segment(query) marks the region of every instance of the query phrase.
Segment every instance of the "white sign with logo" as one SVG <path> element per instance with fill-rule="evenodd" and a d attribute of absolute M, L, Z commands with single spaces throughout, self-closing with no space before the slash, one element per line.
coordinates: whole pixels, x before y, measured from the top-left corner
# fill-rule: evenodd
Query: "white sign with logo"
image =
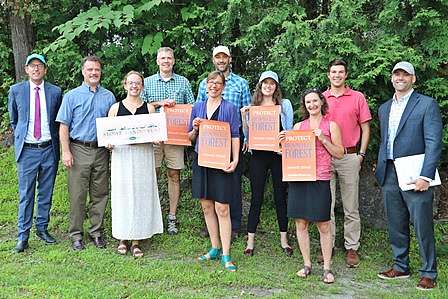
<path fill-rule="evenodd" d="M 166 119 L 164 113 L 153 113 L 149 114 L 144 114 L 125 116 L 96 118 L 98 146 L 131 144 L 144 143 L 158 141 L 167 141 L 167 136 Z"/>

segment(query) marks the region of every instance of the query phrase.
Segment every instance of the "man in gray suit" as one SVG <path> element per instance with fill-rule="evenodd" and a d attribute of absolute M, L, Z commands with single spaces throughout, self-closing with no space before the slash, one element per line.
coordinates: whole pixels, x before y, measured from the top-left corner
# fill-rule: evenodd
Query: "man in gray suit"
<path fill-rule="evenodd" d="M 17 163 L 19 194 L 18 221 L 18 241 L 15 248 L 16 253 L 23 252 L 28 246 L 28 241 L 33 218 L 36 184 L 37 182 L 37 213 L 34 219 L 37 236 L 49 245 L 57 242 L 48 232 L 48 227 L 53 190 L 60 154 L 59 150 L 58 123 L 54 122 L 62 100 L 62 94 L 60 88 L 43 80 L 47 71 L 46 60 L 41 54 L 30 54 L 26 60 L 25 69 L 29 79 L 11 86 L 9 93 L 8 104 L 10 123 L 14 131 L 15 158 Z"/>
<path fill-rule="evenodd" d="M 442 124 L 441 117 L 437 102 L 433 98 L 417 93 L 413 88 L 416 78 L 413 65 L 408 62 L 403 61 L 396 64 L 393 69 L 391 81 L 395 90 L 394 97 L 379 107 L 379 116 L 381 132 L 381 140 L 375 176 L 382 188 L 383 197 L 388 224 L 389 235 L 394 261 L 392 268 L 377 275 L 383 279 L 395 279 L 406 278 L 410 277 L 409 260 L 409 246 L 410 240 L 409 223 L 413 224 L 417 241 L 418 241 L 422 265 L 419 271 L 420 279 L 417 288 L 423 290 L 429 290 L 435 287 L 437 271 L 432 209 L 433 205 L 433 191 L 429 184 L 435 177 L 436 166 L 441 154 Z M 410 156 L 424 153 L 424 160 L 419 178 L 415 180 L 415 189 L 408 191 L 402 191 L 398 184 L 394 162 L 395 158 Z"/>

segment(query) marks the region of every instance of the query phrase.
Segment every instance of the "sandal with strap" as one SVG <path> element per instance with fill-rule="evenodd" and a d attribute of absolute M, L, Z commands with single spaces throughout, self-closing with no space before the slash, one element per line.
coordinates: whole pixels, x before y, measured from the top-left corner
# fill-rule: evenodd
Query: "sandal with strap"
<path fill-rule="evenodd" d="M 143 252 L 140 248 L 138 244 L 135 244 L 131 246 L 130 250 L 132 254 L 132 256 L 136 258 L 143 257 L 144 253 Z"/>
<path fill-rule="evenodd" d="M 200 261 L 203 262 L 203 261 L 218 260 L 221 256 L 221 252 L 222 252 L 220 248 L 211 248 L 206 254 L 202 255 L 197 258 L 199 262 Z"/>
<path fill-rule="evenodd" d="M 127 243 L 126 241 L 121 240 L 118 245 L 117 249 L 117 253 L 121 255 L 126 255 L 128 250 Z"/>
<path fill-rule="evenodd" d="M 297 276 L 302 278 L 306 278 L 310 275 L 312 271 L 310 270 L 312 270 L 311 266 L 306 266 L 306 264 L 303 268 L 296 273 Z"/>
<path fill-rule="evenodd" d="M 227 270 L 231 272 L 235 272 L 237 269 L 237 267 L 231 259 L 230 255 L 222 255 L 221 259 L 221 263 L 224 267 Z"/>
<path fill-rule="evenodd" d="M 322 277 L 322 281 L 327 284 L 331 284 L 335 282 L 335 278 L 333 272 L 330 270 L 325 270 L 324 268 L 324 272 Z"/>

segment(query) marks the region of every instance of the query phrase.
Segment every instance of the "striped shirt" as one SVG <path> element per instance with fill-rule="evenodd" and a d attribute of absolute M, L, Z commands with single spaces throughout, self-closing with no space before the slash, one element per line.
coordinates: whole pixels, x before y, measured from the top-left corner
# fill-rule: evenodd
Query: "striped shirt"
<path fill-rule="evenodd" d="M 397 100 L 395 94 L 392 101 L 391 108 L 389 116 L 388 128 L 387 149 L 387 153 L 388 159 L 393 160 L 393 147 L 394 141 L 400 122 L 403 113 L 405 109 L 409 99 L 414 90 L 412 89 L 405 95 Z"/>

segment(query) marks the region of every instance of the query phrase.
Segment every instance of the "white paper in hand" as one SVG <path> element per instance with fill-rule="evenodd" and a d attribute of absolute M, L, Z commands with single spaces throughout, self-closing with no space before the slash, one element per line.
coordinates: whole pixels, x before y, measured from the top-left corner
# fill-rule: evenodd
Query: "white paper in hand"
<path fill-rule="evenodd" d="M 411 183 L 420 177 L 421 170 L 422 168 L 425 155 L 420 153 L 419 155 L 415 155 L 397 158 L 394 161 L 396 171 L 399 185 L 400 189 L 404 191 L 412 190 L 415 188 L 415 184 Z M 436 168 L 435 178 L 430 182 L 430 186 L 441 185 L 440 177 L 437 169 Z"/>

